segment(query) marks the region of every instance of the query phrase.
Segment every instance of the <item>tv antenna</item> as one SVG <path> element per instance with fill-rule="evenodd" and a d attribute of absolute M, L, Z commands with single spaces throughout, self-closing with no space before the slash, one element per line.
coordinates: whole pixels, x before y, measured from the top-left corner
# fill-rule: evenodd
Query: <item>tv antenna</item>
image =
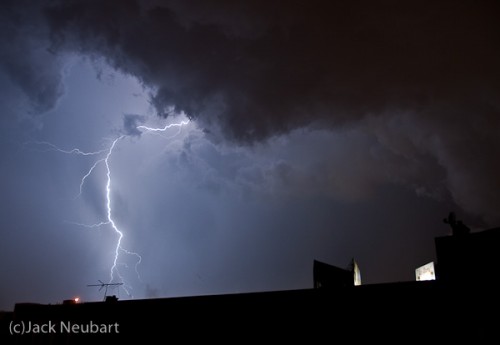
<path fill-rule="evenodd" d="M 123 285 L 123 283 L 105 283 L 100 280 L 98 280 L 99 284 L 91 284 L 86 286 L 89 287 L 100 287 L 99 290 L 100 292 L 104 287 L 104 301 L 106 301 L 108 287 L 111 287 Z"/>

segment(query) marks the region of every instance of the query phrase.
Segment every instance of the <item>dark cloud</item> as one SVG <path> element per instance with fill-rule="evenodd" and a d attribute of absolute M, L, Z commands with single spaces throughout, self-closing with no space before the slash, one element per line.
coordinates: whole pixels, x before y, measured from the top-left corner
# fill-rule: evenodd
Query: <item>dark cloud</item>
<path fill-rule="evenodd" d="M 385 160 L 394 179 L 416 188 L 420 192 L 435 196 L 444 188 L 467 210 L 497 219 L 499 199 L 492 191 L 498 190 L 500 167 L 495 157 L 500 153 L 500 146 L 496 137 L 500 129 L 498 96 L 500 91 L 499 5 L 496 1 L 436 2 L 399 2 L 395 1 L 340 3 L 317 1 L 302 2 L 256 1 L 126 1 L 69 1 L 47 3 L 45 7 L 28 3 L 5 3 L 2 13 L 3 23 L 2 39 L 5 43 L 1 59 L 6 72 L 28 96 L 40 112 L 53 108 L 62 91 L 60 65 L 54 52 L 75 52 L 104 58 L 113 67 L 136 77 L 153 91 L 150 99 L 160 115 L 183 111 L 214 137 L 246 142 L 265 139 L 304 126 L 369 130 L 383 147 L 374 161 Z M 370 169 L 368 158 L 361 169 Z M 422 187 L 422 179 L 434 188 Z M 280 165 L 280 174 L 285 173 L 285 165 Z M 436 176 L 428 172 L 439 171 Z"/>
<path fill-rule="evenodd" d="M 500 129 L 499 115 L 495 110 L 478 108 L 472 109 L 441 109 L 447 116 L 431 118 L 419 117 L 418 114 L 394 115 L 373 120 L 365 127 L 366 131 L 374 133 L 382 148 L 380 159 L 384 161 L 392 178 L 414 187 L 417 191 L 436 196 L 435 192 L 440 195 L 449 194 L 456 203 L 469 212 L 483 216 L 491 224 L 497 224 L 500 220 L 499 198 L 494 191 L 500 189 L 500 182 L 495 177 L 500 171 L 500 167 L 496 158 L 500 153 L 500 146 L 495 138 Z"/>
<path fill-rule="evenodd" d="M 43 113 L 54 108 L 59 98 L 64 92 L 62 81 L 63 75 L 61 58 L 49 50 L 49 31 L 41 14 L 42 8 L 41 4 L 25 1 L 4 1 L 0 7 L 0 20 L 2 24 L 0 32 L 0 65 L 2 70 L 20 90 L 24 92 L 31 104 L 31 114 L 38 114 Z"/>
<path fill-rule="evenodd" d="M 125 134 L 125 135 L 136 136 L 140 136 L 142 132 L 138 130 L 137 127 L 145 122 L 145 116 L 141 115 L 133 114 L 124 114 L 123 117 L 123 126 Z"/>
<path fill-rule="evenodd" d="M 497 43 L 500 38 L 499 7 L 496 2 L 398 2 L 394 1 L 341 3 L 319 1 L 299 2 L 220 1 L 118 2 L 71 1 L 46 10 L 54 49 L 102 55 L 116 68 L 133 75 L 155 90 L 151 100 L 161 115 L 172 106 L 178 111 L 185 111 L 210 133 L 237 141 L 261 140 L 307 125 L 335 128 L 339 126 L 374 130 L 365 123 L 377 122 L 375 139 L 386 146 L 382 159 L 389 159 L 393 178 L 423 191 L 419 181 L 429 178 L 428 167 L 435 166 L 440 172 L 430 184 L 438 189 L 447 188 L 457 202 L 471 211 L 497 217 L 500 200 L 492 192 L 500 187 L 497 178 L 500 167 L 495 157 L 500 153 L 500 144 L 494 139 L 499 130 L 500 49 Z M 414 176 L 397 176 L 410 170 Z M 280 174 L 285 174 L 286 166 L 280 165 Z M 350 157 L 347 153 L 344 163 L 349 164 Z M 362 164 L 361 171 L 373 165 Z M 431 190 L 424 193 L 435 194 L 440 191 Z"/>
<path fill-rule="evenodd" d="M 439 110 L 449 105 L 456 109 L 492 103 L 499 88 L 500 70 L 497 63 L 500 53 L 497 43 L 500 30 L 497 19 L 498 9 L 494 2 L 467 2 L 458 6 L 454 2 L 400 3 L 392 1 L 376 2 L 334 3 L 321 1 L 299 2 L 188 2 L 151 3 L 142 7 L 135 1 L 105 2 L 72 1 L 47 11 L 55 47 L 77 49 L 82 52 L 105 55 L 113 66 L 137 76 L 145 83 L 158 89 L 153 98 L 159 112 L 169 106 L 175 106 L 209 127 L 217 122 L 226 136 L 242 140 L 263 138 L 320 119 L 325 122 L 337 124 L 355 120 L 367 114 L 378 114 L 386 110 L 417 110 L 422 115 L 454 118 L 454 114 L 439 114 Z"/>
<path fill-rule="evenodd" d="M 193 117 L 208 133 L 239 141 L 261 140 L 303 126 L 345 126 L 373 130 L 367 123 L 377 122 L 375 137 L 389 153 L 374 159 L 386 159 L 395 179 L 423 191 L 420 181 L 429 170 L 429 162 L 441 171 L 430 184 L 436 188 L 424 192 L 435 195 L 442 188 L 448 189 L 455 200 L 471 211 L 492 217 L 498 210 L 492 206 L 500 203 L 491 191 L 498 190 L 497 177 L 500 169 L 495 158 L 500 152 L 496 136 L 500 127 L 498 95 L 500 89 L 499 46 L 498 4 L 490 1 L 457 3 L 452 2 L 400 3 L 392 1 L 341 4 L 325 2 L 288 2 L 220 1 L 209 3 L 203 1 L 129 2 L 70 1 L 51 3 L 42 16 L 41 6 L 22 2 L 4 3 L 1 13 L 3 21 L 1 61 L 5 72 L 24 92 L 32 102 L 36 113 L 52 109 L 63 91 L 59 58 L 54 52 L 68 51 L 103 57 L 114 67 L 134 76 L 153 89 L 152 102 L 160 114 L 168 115 L 173 107 Z M 413 170 L 413 176 L 396 176 L 408 170 Z"/>

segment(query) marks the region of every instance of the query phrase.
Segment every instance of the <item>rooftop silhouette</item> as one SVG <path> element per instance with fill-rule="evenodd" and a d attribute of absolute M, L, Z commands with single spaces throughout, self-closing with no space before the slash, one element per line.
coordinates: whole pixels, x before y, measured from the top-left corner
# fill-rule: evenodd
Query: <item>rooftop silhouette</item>
<path fill-rule="evenodd" d="M 315 260 L 313 264 L 313 289 L 251 293 L 119 301 L 115 296 L 108 296 L 105 302 L 69 303 L 50 305 L 17 303 L 14 312 L 0 314 L 1 338 L 25 344 L 60 343 L 70 344 L 94 341 L 125 341 L 131 334 L 165 339 L 198 340 L 258 340 L 275 338 L 281 341 L 292 341 L 304 337 L 310 341 L 323 341 L 327 339 L 376 340 L 404 342 L 411 339 L 441 341 L 482 342 L 497 336 L 496 319 L 488 315 L 500 306 L 496 283 L 490 278 L 500 265 L 500 227 L 479 232 L 455 232 L 451 235 L 435 238 L 437 258 L 437 281 L 418 281 L 355 286 L 355 277 L 360 274 L 354 259 L 349 269 L 343 269 Z M 10 335 L 8 331 L 11 323 L 45 324 L 49 322 L 58 325 L 58 331 L 52 334 Z M 110 332 L 90 333 L 68 333 L 65 328 L 68 323 L 76 324 L 78 330 L 93 326 Z M 448 223 L 457 224 L 450 214 Z"/>

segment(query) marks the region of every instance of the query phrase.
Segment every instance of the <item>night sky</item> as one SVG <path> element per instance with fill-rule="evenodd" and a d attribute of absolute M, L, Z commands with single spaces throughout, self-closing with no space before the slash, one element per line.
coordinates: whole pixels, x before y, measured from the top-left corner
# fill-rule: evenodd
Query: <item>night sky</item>
<path fill-rule="evenodd" d="M 452 210 L 474 231 L 500 225 L 500 7 L 498 1 L 130 1 L 11 1 L 0 3 L 0 206 L 0 310 L 11 310 L 16 302 L 56 303 L 79 295 L 85 301 L 102 300 L 103 293 L 85 285 L 110 280 L 118 235 L 107 219 L 107 162 L 109 168 L 111 217 L 123 235 L 112 282 L 124 282 L 123 288 L 111 292 L 124 299 L 312 288 L 312 267 L 314 258 L 344 268 L 354 257 L 360 266 L 363 284 L 414 280 L 414 268 L 435 260 L 434 237 L 452 233 L 443 220 Z M 189 124 L 153 133 L 137 126 L 160 128 L 189 119 Z M 99 227 L 81 226 L 108 222 Z M 94 155 L 77 154 L 102 151 Z"/>

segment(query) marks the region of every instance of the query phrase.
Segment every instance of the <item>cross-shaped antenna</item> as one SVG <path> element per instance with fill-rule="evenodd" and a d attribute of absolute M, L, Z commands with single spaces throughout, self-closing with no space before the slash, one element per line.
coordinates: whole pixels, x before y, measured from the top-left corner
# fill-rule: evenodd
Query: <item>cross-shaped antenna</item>
<path fill-rule="evenodd" d="M 106 300 L 108 287 L 113 286 L 119 286 L 124 284 L 122 283 L 105 283 L 100 280 L 98 280 L 99 282 L 99 284 L 91 284 L 86 286 L 89 287 L 99 287 L 99 291 L 100 291 L 104 288 L 105 289 L 104 296 L 104 301 Z"/>

